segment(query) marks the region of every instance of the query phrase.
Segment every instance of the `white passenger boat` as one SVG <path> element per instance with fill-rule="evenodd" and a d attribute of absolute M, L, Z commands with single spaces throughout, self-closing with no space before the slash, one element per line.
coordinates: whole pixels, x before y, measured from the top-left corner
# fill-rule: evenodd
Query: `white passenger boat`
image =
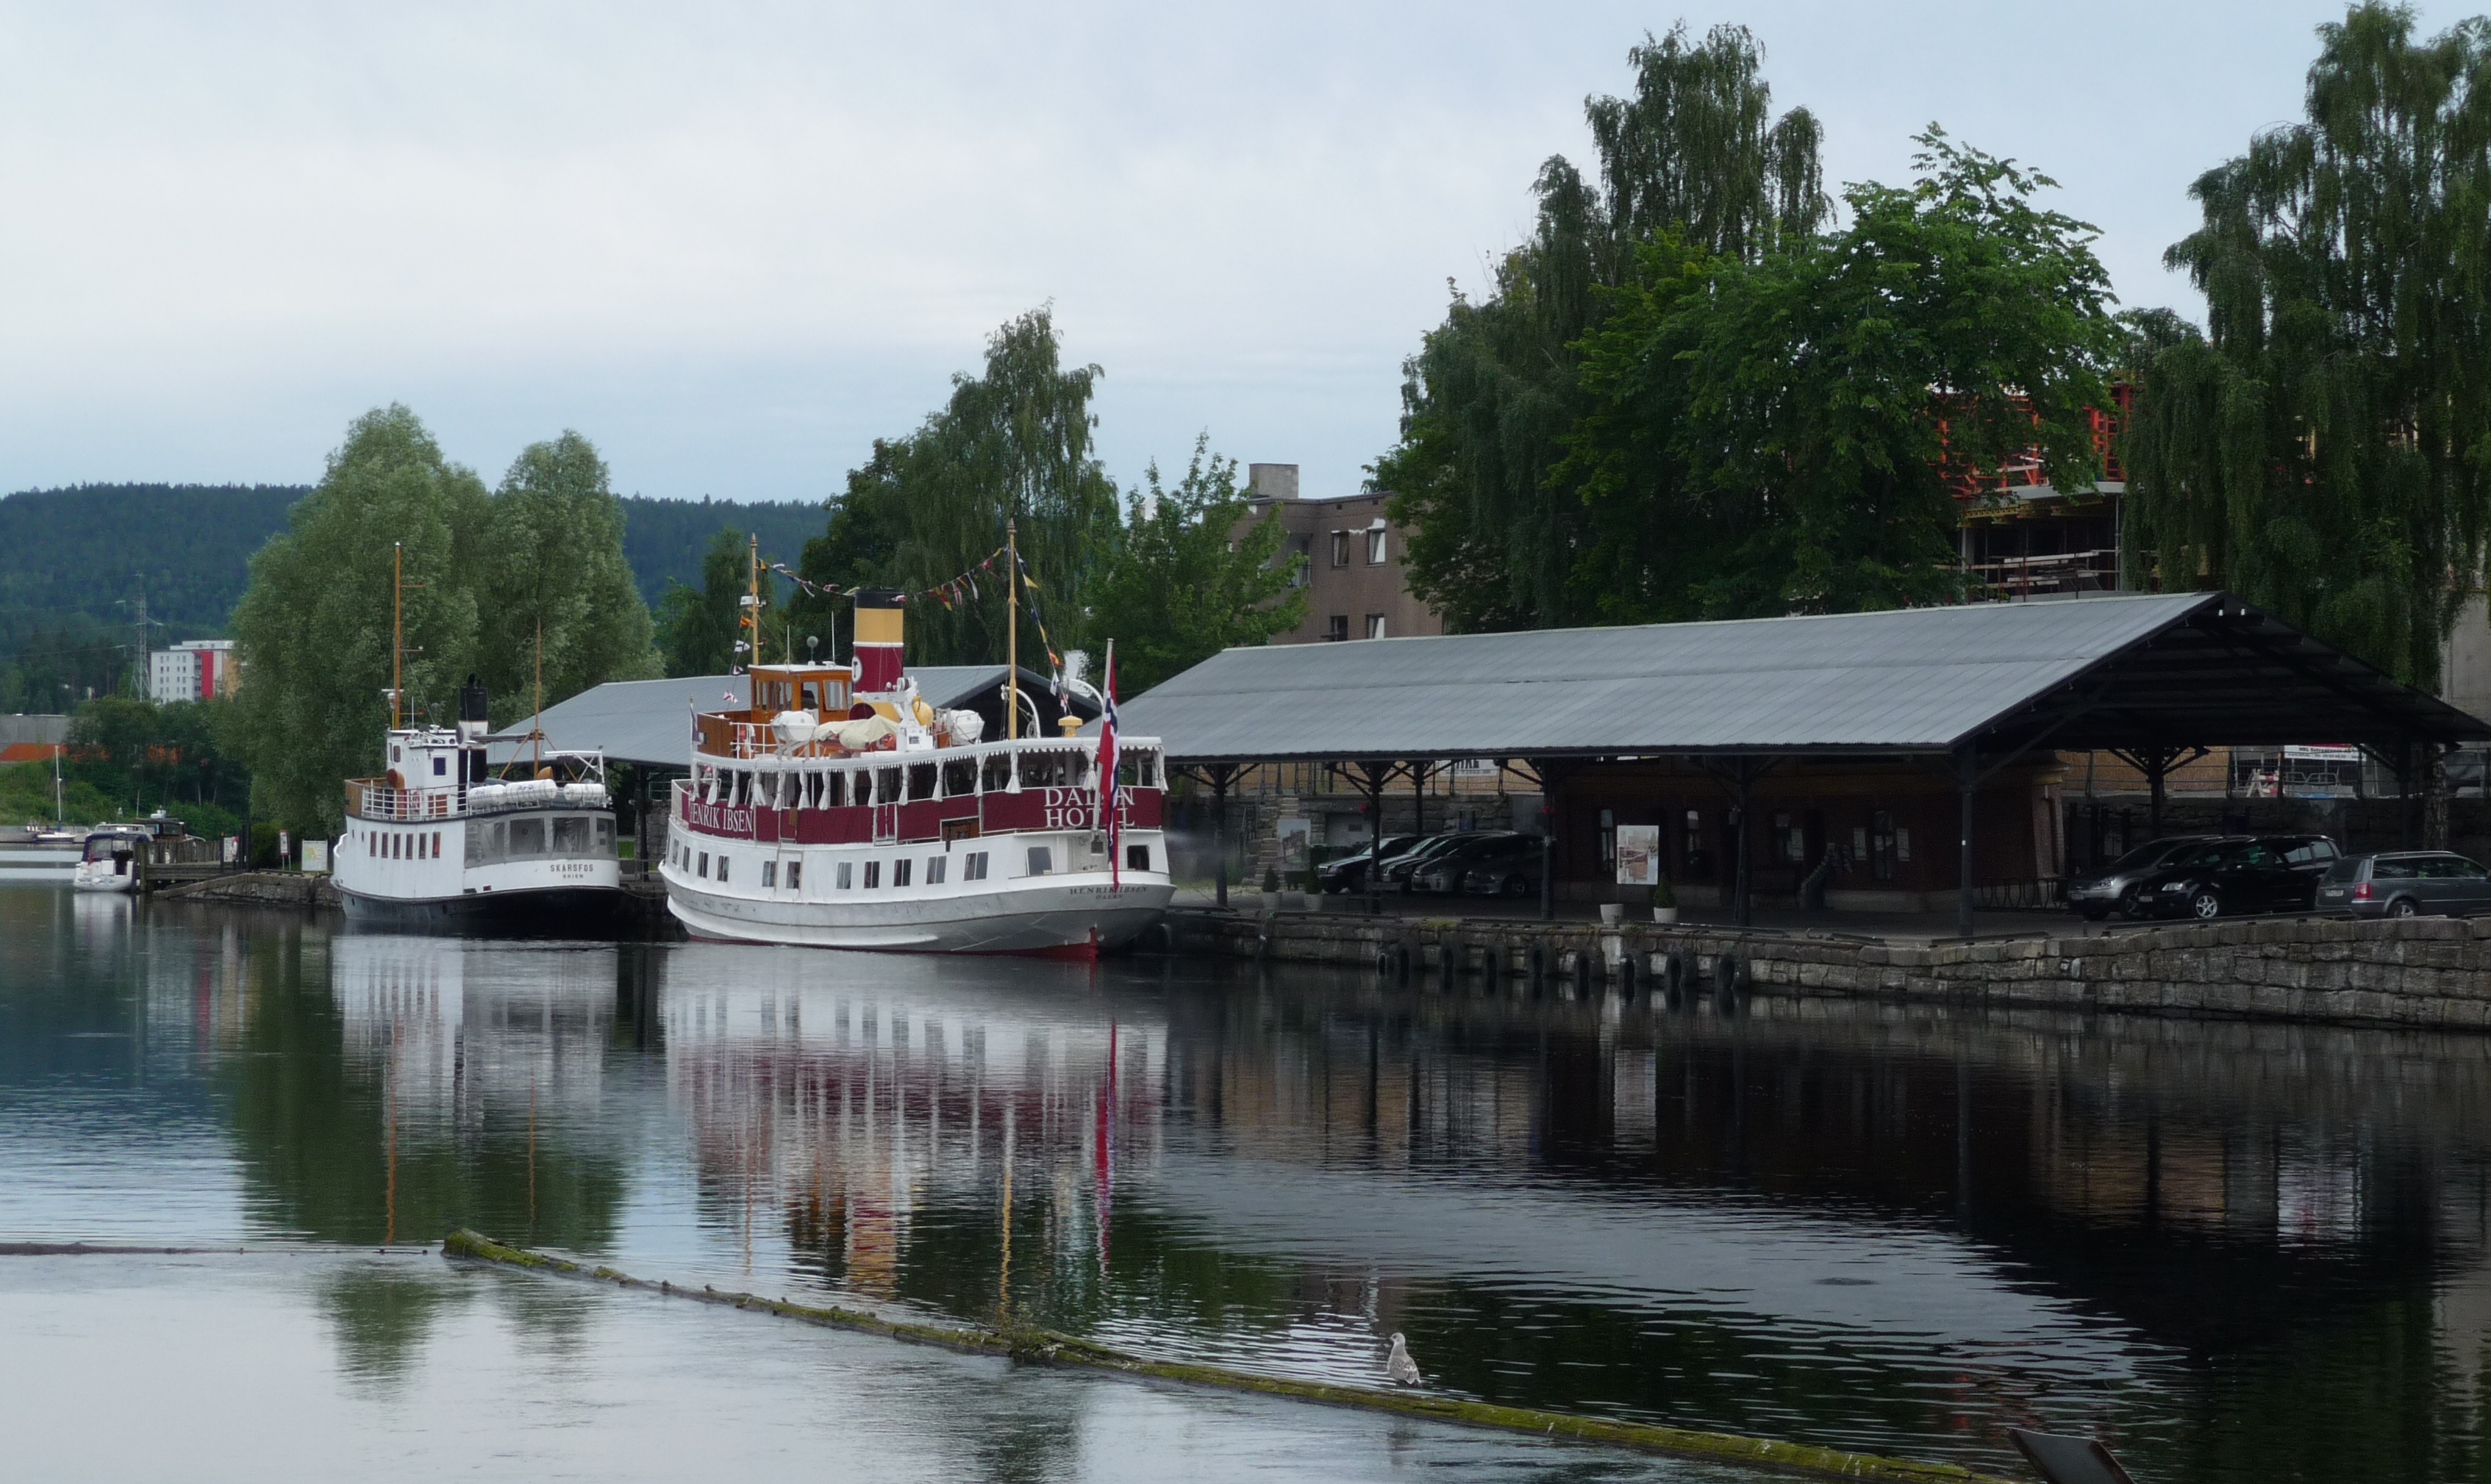
<path fill-rule="evenodd" d="M 143 860 L 155 836 L 154 830 L 142 826 L 101 826 L 86 835 L 73 873 L 73 887 L 80 891 L 129 893 L 138 890 Z"/>
<path fill-rule="evenodd" d="M 460 692 L 460 718 L 454 730 L 428 726 L 397 727 L 388 732 L 388 774 L 346 783 L 346 829 L 331 852 L 334 884 L 349 919 L 394 926 L 555 935 L 609 932 L 624 906 L 616 841 L 616 823 L 600 752 L 571 750 L 522 754 L 497 775 L 487 767 L 485 689 L 472 680 Z"/>
<path fill-rule="evenodd" d="M 935 710 L 904 671 L 901 594 L 857 594 L 854 664 L 751 665 L 747 707 L 695 714 L 688 778 L 673 785 L 662 876 L 672 912 L 696 938 L 905 951 L 1091 954 L 1125 944 L 1159 920 L 1174 891 L 1161 826 L 1165 777 L 1156 739 L 1115 739 L 1108 737 L 1015 736 L 1025 708 L 1035 732 L 1036 710 L 1011 677 L 1005 739 L 983 742 L 984 720 L 976 711 Z"/>

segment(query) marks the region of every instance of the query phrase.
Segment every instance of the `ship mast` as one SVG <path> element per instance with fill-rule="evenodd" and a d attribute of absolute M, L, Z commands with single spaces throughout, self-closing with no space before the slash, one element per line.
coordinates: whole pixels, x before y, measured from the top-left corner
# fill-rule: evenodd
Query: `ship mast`
<path fill-rule="evenodd" d="M 1016 531 L 1014 519 L 1008 517 L 1007 525 L 1008 556 L 1008 657 L 1007 740 L 1017 740 L 1017 618 L 1019 572 L 1016 551 Z"/>
<path fill-rule="evenodd" d="M 541 612 L 536 619 L 535 695 L 534 715 L 532 719 L 532 738 L 534 752 L 535 772 L 542 773 L 542 757 L 543 735 L 542 731 L 542 623 Z"/>
<path fill-rule="evenodd" d="M 401 718 L 403 637 L 402 626 L 402 591 L 403 543 L 394 543 L 393 573 L 393 684 L 391 689 L 391 731 L 399 729 Z"/>
<path fill-rule="evenodd" d="M 758 581 L 759 569 L 756 533 L 748 538 L 747 593 L 744 600 L 741 628 L 746 631 L 745 655 L 748 656 L 742 668 L 759 663 L 761 656 L 759 646 L 761 641 L 758 618 L 760 604 Z"/>

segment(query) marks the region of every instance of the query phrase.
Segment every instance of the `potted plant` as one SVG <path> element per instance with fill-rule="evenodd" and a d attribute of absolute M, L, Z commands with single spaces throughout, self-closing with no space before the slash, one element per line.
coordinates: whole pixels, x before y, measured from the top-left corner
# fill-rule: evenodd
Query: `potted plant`
<path fill-rule="evenodd" d="M 1278 870 L 1275 867 L 1267 867 L 1261 886 L 1262 909 L 1267 914 L 1278 911 L 1281 902 L 1280 880 Z"/>
<path fill-rule="evenodd" d="M 1660 876 L 1654 888 L 1653 909 L 1655 923 L 1673 924 L 1679 920 L 1679 910 L 1669 879 L 1665 876 Z"/>

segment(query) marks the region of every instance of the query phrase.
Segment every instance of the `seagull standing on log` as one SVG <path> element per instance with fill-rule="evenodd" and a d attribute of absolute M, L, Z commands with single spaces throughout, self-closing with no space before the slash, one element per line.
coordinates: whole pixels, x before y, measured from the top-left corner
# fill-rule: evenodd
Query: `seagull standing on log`
<path fill-rule="evenodd" d="M 1408 1351 L 1404 1334 L 1395 1331 L 1390 1337 L 1391 1352 L 1386 1364 L 1387 1376 L 1396 1384 L 1415 1387 L 1422 1384 L 1421 1373 Z"/>

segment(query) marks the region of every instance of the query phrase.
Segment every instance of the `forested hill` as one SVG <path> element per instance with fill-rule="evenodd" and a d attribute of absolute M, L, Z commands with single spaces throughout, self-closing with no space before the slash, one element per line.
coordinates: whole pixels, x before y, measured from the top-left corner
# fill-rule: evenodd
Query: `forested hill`
<path fill-rule="evenodd" d="M 33 630 L 125 623 L 129 609 L 117 605 L 144 587 L 150 617 L 163 623 L 159 641 L 221 633 L 247 581 L 249 557 L 285 523 L 286 509 L 309 488 L 284 485 L 90 484 L 58 489 L 26 491 L 0 498 L 0 650 Z M 715 533 L 727 527 L 759 534 L 765 558 L 795 566 L 806 538 L 821 534 L 827 518 L 821 506 L 798 502 L 761 503 L 626 497 L 626 554 L 643 594 L 654 607 L 671 578 L 697 584 L 702 552 Z"/>
<path fill-rule="evenodd" d="M 0 499 L 0 625 L 15 632 L 74 625 L 80 617 L 118 625 L 129 611 L 115 605 L 144 588 L 150 616 L 164 623 L 163 637 L 178 638 L 220 632 L 243 590 L 249 557 L 284 523 L 286 508 L 309 491 L 305 486 L 262 485 L 89 484 L 60 489 L 22 492 Z"/>
<path fill-rule="evenodd" d="M 654 610 L 671 579 L 698 588 L 703 554 L 715 533 L 729 528 L 759 536 L 762 559 L 796 568 L 806 540 L 824 535 L 828 518 L 824 506 L 806 502 L 745 503 L 709 499 L 695 500 L 625 497 L 625 554 L 644 597 Z"/>

